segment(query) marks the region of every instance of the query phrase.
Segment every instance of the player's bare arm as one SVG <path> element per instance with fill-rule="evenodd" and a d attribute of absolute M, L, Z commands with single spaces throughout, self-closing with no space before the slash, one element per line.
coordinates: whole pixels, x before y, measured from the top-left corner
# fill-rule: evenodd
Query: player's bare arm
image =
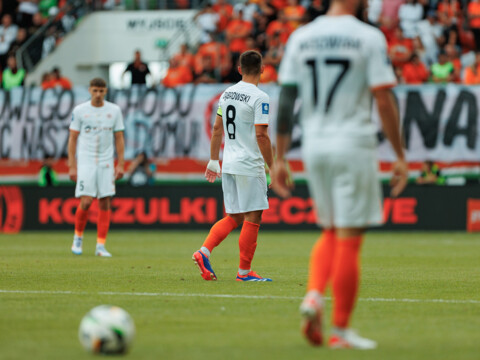
<path fill-rule="evenodd" d="M 276 156 L 275 165 L 275 178 L 272 186 L 275 192 L 280 196 L 285 198 L 290 196 L 294 185 L 289 179 L 290 175 L 286 163 L 286 155 L 289 150 L 294 119 L 294 106 L 298 93 L 297 86 L 291 85 L 286 86 L 282 86 L 279 99 L 279 106 L 277 122 Z"/>
<path fill-rule="evenodd" d="M 271 180 L 272 182 L 270 186 L 274 185 L 275 168 L 273 158 L 273 152 L 271 142 L 268 133 L 268 125 L 256 125 L 255 127 L 256 137 L 259 149 L 263 156 L 264 160 L 269 168 L 271 176 Z"/>
<path fill-rule="evenodd" d="M 408 165 L 405 159 L 400 132 L 398 111 L 396 105 L 392 91 L 388 88 L 374 90 L 373 94 L 376 100 L 379 113 L 384 133 L 390 142 L 398 160 L 392 164 L 391 195 L 395 197 L 399 195 L 403 191 L 407 184 L 408 180 Z"/>
<path fill-rule="evenodd" d="M 125 161 L 124 160 L 124 147 L 125 149 L 124 140 L 124 136 L 123 131 L 118 131 L 114 133 L 115 135 L 115 143 L 117 155 L 117 164 L 115 170 L 115 179 L 118 180 L 122 178 L 124 174 Z"/>
<path fill-rule="evenodd" d="M 213 183 L 216 179 L 216 178 L 221 176 L 221 171 L 219 163 L 219 156 L 223 135 L 223 121 L 221 116 L 217 115 L 214 123 L 211 141 L 210 152 L 210 160 L 208 164 L 206 169 L 205 176 L 208 182 Z"/>
<path fill-rule="evenodd" d="M 76 154 L 77 142 L 79 134 L 79 132 L 78 131 L 70 130 L 68 144 L 68 157 L 69 177 L 70 179 L 75 182 L 77 181 L 77 169 Z"/>

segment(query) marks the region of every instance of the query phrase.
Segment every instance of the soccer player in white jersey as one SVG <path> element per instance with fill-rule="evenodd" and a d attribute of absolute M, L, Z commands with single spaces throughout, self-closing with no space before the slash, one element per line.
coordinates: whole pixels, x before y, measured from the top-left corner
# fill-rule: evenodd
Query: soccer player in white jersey
<path fill-rule="evenodd" d="M 284 162 L 290 139 L 293 107 L 297 95 L 301 100 L 302 153 L 307 174 L 310 193 L 314 201 L 318 217 L 318 223 L 324 227 L 322 235 L 312 250 L 310 264 L 307 293 L 300 307 L 303 318 L 303 333 L 313 345 L 322 345 L 322 317 L 325 290 L 328 284 L 332 284 L 333 302 L 333 326 L 328 345 L 333 348 L 348 348 L 371 349 L 376 347 L 376 342 L 361 337 L 349 328 L 351 316 L 355 305 L 359 281 L 359 253 L 365 228 L 382 223 L 381 190 L 377 175 L 376 144 L 376 127 L 371 121 L 372 96 L 375 98 L 384 131 L 391 144 L 397 159 L 393 164 L 392 195 L 397 196 L 407 184 L 407 168 L 399 130 L 399 118 L 391 88 L 396 84 L 395 77 L 388 58 L 385 38 L 379 30 L 360 21 L 354 15 L 363 12 L 366 0 L 332 0 L 328 13 L 294 32 L 288 41 L 279 74 L 281 89 L 278 115 L 276 172 L 274 176 L 274 189 L 280 196 L 288 196 L 291 190 L 287 183 L 288 173 Z"/>
<path fill-rule="evenodd" d="M 88 212 L 94 198 L 98 198 L 99 212 L 97 223 L 97 242 L 95 255 L 106 257 L 112 256 L 105 248 L 105 243 L 110 223 L 111 205 L 111 198 L 115 193 L 115 180 L 120 179 L 124 173 L 124 139 L 123 135 L 124 127 L 122 114 L 119 106 L 104 100 L 107 92 L 106 82 L 102 79 L 96 78 L 90 81 L 89 91 L 92 99 L 75 107 L 72 113 L 72 119 L 68 144 L 68 156 L 69 176 L 76 184 L 75 196 L 81 199 L 75 215 L 75 233 L 71 251 L 78 256 L 82 254 L 83 233 L 88 219 Z M 116 168 L 114 164 L 114 146 L 116 150 L 118 162 Z"/>
<path fill-rule="evenodd" d="M 205 175 L 207 180 L 213 183 L 217 177 L 221 176 L 226 216 L 213 225 L 201 249 L 193 253 L 193 259 L 199 268 L 202 276 L 206 280 L 217 280 L 209 260 L 212 250 L 221 243 L 232 230 L 242 225 L 239 239 L 240 263 L 236 281 L 273 281 L 257 274 L 251 270 L 251 265 L 257 245 L 257 238 L 263 210 L 268 209 L 267 184 L 264 164 L 268 165 L 272 174 L 273 168 L 273 153 L 270 139 L 267 131 L 269 120 L 269 96 L 257 87 L 263 68 L 261 55 L 255 51 L 246 51 L 240 57 L 240 65 L 238 70 L 242 76 L 242 81 L 226 89 L 220 98 L 211 141 L 211 158 L 207 166 Z M 219 154 L 224 132 L 225 140 L 222 175 L 219 162 Z"/>

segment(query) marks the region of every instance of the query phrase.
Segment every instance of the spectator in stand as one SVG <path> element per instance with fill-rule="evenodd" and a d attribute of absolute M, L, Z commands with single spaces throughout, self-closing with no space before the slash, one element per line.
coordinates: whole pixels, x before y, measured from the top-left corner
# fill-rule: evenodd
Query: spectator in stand
<path fill-rule="evenodd" d="M 229 50 L 233 53 L 240 54 L 247 50 L 246 38 L 251 35 L 253 28 L 253 24 L 250 22 L 243 19 L 243 11 L 240 10 L 229 23 L 226 29 L 226 39 L 229 46 Z"/>
<path fill-rule="evenodd" d="M 272 36 L 278 33 L 280 37 L 280 41 L 285 45 L 290 35 L 294 30 L 294 29 L 287 21 L 283 11 L 279 11 L 277 20 L 270 22 L 266 30 L 267 38 Z"/>
<path fill-rule="evenodd" d="M 445 179 L 442 175 L 439 167 L 434 162 L 430 160 L 426 160 L 422 166 L 422 171 L 420 175 L 416 180 L 416 184 L 429 185 L 445 185 Z"/>
<path fill-rule="evenodd" d="M 124 72 L 122 76 L 129 71 L 131 74 L 131 85 L 146 85 L 146 78 L 150 73 L 150 71 L 147 64 L 142 61 L 141 56 L 141 52 L 138 50 L 136 50 L 134 56 L 134 61 L 128 65 Z"/>
<path fill-rule="evenodd" d="M 54 7 L 58 7 L 58 1 L 56 0 L 40 0 L 38 4 L 38 8 L 37 12 L 39 10 L 44 18 L 48 18 L 50 9 Z"/>
<path fill-rule="evenodd" d="M 474 37 L 476 50 L 479 51 L 480 49 L 480 0 L 472 0 L 468 5 L 467 10 L 467 14 L 469 22 L 469 25 Z"/>
<path fill-rule="evenodd" d="M 415 53 L 413 53 L 410 60 L 404 65 L 402 69 L 402 73 L 403 83 L 413 85 L 417 85 L 422 84 L 427 82 L 429 77 L 429 72 L 427 68 L 420 60 L 419 56 Z"/>
<path fill-rule="evenodd" d="M 210 41 L 203 44 L 199 47 L 195 56 L 195 74 L 202 74 L 205 61 L 204 57 L 210 57 L 210 62 L 214 68 L 218 69 L 222 78 L 226 77 L 229 73 L 232 66 L 232 60 L 231 55 L 226 45 L 220 42 L 216 41 L 210 37 Z"/>
<path fill-rule="evenodd" d="M 36 0 L 19 0 L 17 19 L 20 26 L 23 27 L 27 28 L 32 25 L 32 19 L 34 14 L 38 12 L 38 1 Z"/>
<path fill-rule="evenodd" d="M 8 91 L 16 87 L 22 86 L 26 77 L 26 73 L 24 69 L 17 68 L 17 64 L 15 56 L 12 55 L 7 58 L 7 66 L 2 75 L 2 85 L 4 89 Z"/>
<path fill-rule="evenodd" d="M 452 81 L 455 77 L 453 64 L 449 61 L 447 55 L 445 51 L 441 51 L 438 57 L 438 62 L 432 65 L 431 69 L 432 77 L 432 81 L 436 83 L 446 83 Z"/>
<path fill-rule="evenodd" d="M 403 31 L 406 38 L 415 38 L 418 34 L 418 30 L 417 28 L 418 22 L 422 20 L 423 16 L 423 6 L 416 0 L 406 0 L 406 2 L 400 6 L 398 14 L 400 25 Z"/>
<path fill-rule="evenodd" d="M 276 69 L 273 65 L 266 63 L 264 63 L 264 69 L 260 77 L 260 83 L 264 84 L 271 83 L 275 83 L 277 82 L 278 74 Z"/>
<path fill-rule="evenodd" d="M 54 67 L 52 70 L 50 78 L 50 87 L 58 87 L 65 90 L 70 90 L 72 89 L 72 85 L 70 80 L 62 75 L 60 70 L 59 67 Z"/>
<path fill-rule="evenodd" d="M 27 30 L 24 28 L 19 28 L 17 34 L 16 39 L 12 42 L 8 51 L 8 54 L 15 54 L 26 41 L 27 39 Z"/>
<path fill-rule="evenodd" d="M 194 55 L 189 51 L 188 44 L 184 43 L 182 44 L 181 44 L 179 53 L 175 54 L 173 57 L 180 67 L 186 67 L 190 69 L 191 72 L 194 69 L 195 61 Z"/>
<path fill-rule="evenodd" d="M 215 72 L 215 68 L 213 65 L 211 56 L 205 55 L 201 57 L 201 66 L 199 69 L 200 71 L 196 73 L 195 80 L 195 84 L 206 83 L 215 83 L 219 82 L 217 78 L 217 76 Z"/>
<path fill-rule="evenodd" d="M 19 5 L 19 1 L 17 0 L 1 0 L 0 3 L 1 7 L 0 9 L 0 13 L 1 15 L 5 14 L 9 14 L 13 16 L 17 15 L 17 10 Z"/>
<path fill-rule="evenodd" d="M 406 1 L 404 0 L 384 0 L 382 6 L 382 14 L 381 16 L 388 22 L 392 22 L 395 24 L 398 19 L 398 15 L 400 6 Z"/>
<path fill-rule="evenodd" d="M 444 50 L 447 56 L 447 61 L 451 62 L 453 66 L 454 70 L 452 75 L 451 82 L 460 83 L 461 81 L 461 77 L 462 63 L 457 49 L 455 45 L 448 44 L 444 46 Z"/>
<path fill-rule="evenodd" d="M 403 35 L 403 30 L 398 26 L 395 31 L 395 35 L 391 40 L 388 47 L 388 52 L 391 60 L 394 67 L 402 67 L 410 59 L 414 49 L 414 45 L 412 39 L 406 38 Z"/>
<path fill-rule="evenodd" d="M 180 65 L 179 59 L 174 57 L 170 59 L 170 65 L 166 75 L 162 81 L 162 83 L 165 87 L 169 87 L 171 88 L 193 82 L 193 77 L 192 72 L 190 68 L 184 65 Z"/>
<path fill-rule="evenodd" d="M 259 12 L 257 16 L 265 16 L 267 19 L 267 24 L 268 24 L 272 21 L 276 20 L 277 16 L 277 10 L 273 4 L 272 5 L 272 0 L 259 0 L 258 7 L 259 5 Z"/>
<path fill-rule="evenodd" d="M 267 49 L 267 38 L 266 31 L 268 24 L 268 17 L 262 14 L 257 14 L 255 17 L 256 22 L 253 33 L 253 37 L 260 51 L 260 53 L 264 53 Z"/>
<path fill-rule="evenodd" d="M 418 23 L 418 27 L 419 33 L 420 38 L 425 50 L 425 56 L 424 61 L 429 65 L 433 64 L 437 59 L 439 49 L 438 44 L 443 33 L 443 26 L 438 22 L 438 18 L 435 10 L 430 10 L 427 14 L 426 19 Z"/>
<path fill-rule="evenodd" d="M 461 6 L 459 0 L 440 0 L 437 6 L 437 14 L 441 23 L 448 27 L 455 23 L 457 18 L 461 15 Z"/>
<path fill-rule="evenodd" d="M 155 164 L 150 161 L 147 156 L 146 152 L 142 152 L 137 154 L 135 158 L 131 163 L 126 173 L 126 177 L 128 180 L 128 182 L 131 186 L 136 187 L 149 185 L 153 185 L 154 181 L 154 175 L 156 168 Z"/>
<path fill-rule="evenodd" d="M 227 27 L 233 15 L 233 6 L 225 0 L 216 0 L 212 7 L 214 12 L 219 15 L 219 20 L 217 26 L 217 32 L 219 33 L 223 33 Z"/>
<path fill-rule="evenodd" d="M 283 12 L 287 21 L 289 25 L 292 29 L 296 29 L 299 27 L 303 20 L 306 12 L 305 8 L 299 4 L 298 0 L 287 0 L 287 5 L 283 10 Z"/>
<path fill-rule="evenodd" d="M 285 50 L 285 45 L 280 41 L 280 37 L 278 33 L 277 33 L 270 37 L 267 43 L 268 44 L 267 49 L 268 49 L 265 54 L 263 60 L 265 64 L 269 64 L 275 67 L 275 69 L 278 69 Z"/>
<path fill-rule="evenodd" d="M 463 84 L 468 85 L 480 85 L 480 52 L 477 51 L 475 55 L 475 62 L 471 65 L 466 67 L 464 75 Z"/>
<path fill-rule="evenodd" d="M 51 85 L 51 80 L 52 76 L 51 73 L 47 72 L 46 72 L 42 74 L 41 85 L 42 89 L 45 90 L 53 87 Z"/>
<path fill-rule="evenodd" d="M 18 26 L 12 23 L 12 17 L 9 13 L 2 16 L 2 25 L 0 25 L 0 65 L 3 69 L 5 67 L 6 61 L 11 44 L 16 38 L 18 30 Z"/>
<path fill-rule="evenodd" d="M 210 3 L 207 3 L 204 8 L 200 11 L 194 16 L 194 20 L 199 28 L 200 32 L 200 43 L 202 44 L 210 41 L 212 36 L 217 33 L 217 31 L 220 19 L 220 15 L 217 13 L 215 11 Z"/>
<path fill-rule="evenodd" d="M 256 4 L 257 0 L 246 0 L 246 2 L 244 3 L 240 2 L 236 4 L 235 5 L 233 10 L 234 14 L 238 13 L 239 11 L 243 11 L 243 19 L 253 24 L 255 19 L 255 14 L 258 13 L 259 9 L 258 5 Z"/>
<path fill-rule="evenodd" d="M 52 166 L 55 164 L 55 159 L 53 155 L 49 154 L 45 154 L 43 163 L 38 175 L 38 186 L 42 187 L 46 187 L 57 186 L 58 182 L 57 175 Z"/>

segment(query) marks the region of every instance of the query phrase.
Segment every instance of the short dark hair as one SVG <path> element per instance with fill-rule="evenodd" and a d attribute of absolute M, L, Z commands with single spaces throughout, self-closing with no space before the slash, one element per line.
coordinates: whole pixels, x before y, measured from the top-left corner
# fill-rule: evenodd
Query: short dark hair
<path fill-rule="evenodd" d="M 241 54 L 239 61 L 242 73 L 245 75 L 256 75 L 260 74 L 261 70 L 262 62 L 262 58 L 261 54 L 257 51 L 253 50 L 249 50 Z"/>
<path fill-rule="evenodd" d="M 107 86 L 106 81 L 101 78 L 95 78 L 91 80 L 89 85 L 91 86 L 89 87 L 101 87 L 106 88 Z"/>

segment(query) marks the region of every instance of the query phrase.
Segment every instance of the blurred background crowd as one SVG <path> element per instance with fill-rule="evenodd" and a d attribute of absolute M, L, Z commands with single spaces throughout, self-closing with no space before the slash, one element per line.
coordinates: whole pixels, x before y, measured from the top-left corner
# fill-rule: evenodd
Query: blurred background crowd
<path fill-rule="evenodd" d="M 103 0 L 93 0 L 81 1 L 82 7 L 75 6 L 78 1 L 56 0 L 0 0 L 0 62 L 2 87 L 7 90 L 22 85 L 27 74 L 28 63 L 22 61 L 25 68 L 17 64 L 17 51 L 28 41 L 35 42 L 38 46 L 30 46 L 29 60 L 34 64 L 51 52 L 84 14 L 85 5 L 97 10 L 134 9 L 188 9 L 200 7 L 194 18 L 200 33 L 200 42 L 194 49 L 183 43 L 179 52 L 169 59 L 169 67 L 161 82 L 164 86 L 173 87 L 188 83 L 200 83 L 237 82 L 239 78 L 236 67 L 239 56 L 244 50 L 255 49 L 262 53 L 266 67 L 261 79 L 262 83 L 273 83 L 277 81 L 278 68 L 289 36 L 297 28 L 326 13 L 330 0 L 249 0 L 239 1 L 215 0 L 208 2 L 185 0 Z M 445 83 L 450 82 L 471 85 L 480 84 L 480 0 L 370 0 L 368 10 L 363 14 L 364 20 L 377 27 L 385 34 L 388 44 L 388 52 L 400 84 Z M 44 89 L 53 86 L 71 87 L 70 82 L 60 74 L 60 68 L 54 68 L 51 73 L 45 73 L 41 85 Z M 148 69 L 142 61 L 139 51 L 128 70 L 132 73 L 132 80 L 138 69 L 148 75 Z"/>

